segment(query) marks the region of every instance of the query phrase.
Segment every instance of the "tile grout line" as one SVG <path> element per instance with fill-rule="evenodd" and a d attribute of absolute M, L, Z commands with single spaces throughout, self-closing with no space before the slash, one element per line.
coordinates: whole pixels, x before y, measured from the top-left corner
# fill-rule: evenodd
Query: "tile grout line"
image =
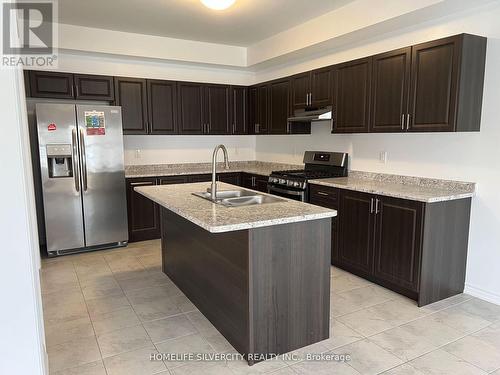
<path fill-rule="evenodd" d="M 491 324 L 469 333 L 459 337 L 456 339 L 448 342 L 437 347 L 410 360 L 404 362 L 392 368 L 391 369 L 400 366 L 404 364 L 409 364 L 413 361 L 417 359 L 425 356 L 435 351 L 440 350 L 446 346 L 450 344 L 458 341 L 464 338 L 472 335 L 488 327 L 494 323 Z M 447 353 L 479 369 L 485 373 L 486 371 L 459 357 L 448 352 Z M 392 353 L 382 347 L 368 338 L 366 339 L 383 350 L 396 357 L 399 359 L 401 359 Z M 389 371 L 389 369 L 384 371 Z M 436 311 L 435 313 L 440 312 Z M 415 366 L 410 366 L 413 367 Z"/>
<path fill-rule="evenodd" d="M 75 272 L 78 282 L 82 295 L 87 311 L 88 316 L 92 326 L 92 328 L 94 332 L 94 337 L 101 359 L 102 364 L 105 372 L 108 375 L 109 375 L 105 365 L 104 360 L 100 346 L 97 338 L 97 334 L 94 325 L 94 323 L 90 315 L 90 313 L 84 293 L 81 285 L 80 278 L 77 273 L 74 261 L 72 261 L 72 264 L 75 270 Z M 105 260 L 103 256 L 102 258 Z"/>
<path fill-rule="evenodd" d="M 112 273 L 113 277 L 122 291 L 123 294 L 129 303 L 132 310 L 137 317 L 140 323 L 141 328 L 142 327 L 156 351 L 158 351 L 156 346 L 144 325 L 142 320 L 140 319 L 135 310 L 132 303 L 120 284 L 116 279 L 115 274 L 112 270 L 111 266 L 110 266 L 108 261 L 104 256 L 103 258 L 106 263 L 110 269 Z M 120 355 L 145 348 L 147 347 L 145 346 L 146 347 L 138 348 L 118 354 L 116 355 Z M 170 373 L 170 371 L 162 359 L 162 362 L 169 373 Z M 115 356 L 109 356 L 111 357 L 107 357 L 107 358 L 111 358 Z M 103 361 L 104 363 L 104 358 Z"/>

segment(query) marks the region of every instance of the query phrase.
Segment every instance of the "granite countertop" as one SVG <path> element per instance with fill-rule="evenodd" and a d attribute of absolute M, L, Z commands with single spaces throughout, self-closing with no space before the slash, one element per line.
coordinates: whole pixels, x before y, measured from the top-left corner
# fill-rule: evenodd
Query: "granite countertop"
<path fill-rule="evenodd" d="M 163 164 L 141 165 L 129 165 L 125 167 L 125 178 L 144 177 L 172 176 L 179 175 L 200 174 L 211 173 L 211 163 L 185 163 L 183 164 Z M 266 176 L 270 176 L 271 172 L 276 170 L 297 169 L 304 168 L 304 165 L 300 165 L 276 163 L 256 161 L 236 161 L 230 163 L 230 169 L 224 169 L 223 163 L 217 163 L 217 173 L 244 172 Z"/>
<path fill-rule="evenodd" d="M 475 183 L 425 178 L 355 171 L 349 171 L 349 177 L 345 177 L 313 180 L 309 181 L 312 184 L 320 185 L 362 192 L 430 203 L 460 199 L 472 197 L 475 191 Z"/>
<path fill-rule="evenodd" d="M 200 183 L 193 183 L 170 185 L 144 186 L 134 187 L 136 191 L 164 207 L 212 233 L 218 233 L 297 222 L 328 218 L 336 216 L 337 211 L 293 200 L 283 199 L 285 201 L 259 205 L 235 207 L 227 207 L 193 195 L 192 193 L 206 191 L 210 184 L 205 181 Z M 241 187 L 219 182 L 218 190 L 228 190 L 241 189 Z M 258 194 L 268 195 L 260 192 Z"/>

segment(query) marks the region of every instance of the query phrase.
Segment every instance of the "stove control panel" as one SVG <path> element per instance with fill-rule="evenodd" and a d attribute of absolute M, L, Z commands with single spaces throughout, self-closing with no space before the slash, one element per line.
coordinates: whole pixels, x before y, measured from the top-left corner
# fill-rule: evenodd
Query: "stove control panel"
<path fill-rule="evenodd" d="M 287 178 L 282 178 L 278 177 L 270 176 L 268 182 L 271 184 L 279 185 L 296 188 L 297 189 L 305 189 L 307 184 L 305 181 L 301 181 Z"/>

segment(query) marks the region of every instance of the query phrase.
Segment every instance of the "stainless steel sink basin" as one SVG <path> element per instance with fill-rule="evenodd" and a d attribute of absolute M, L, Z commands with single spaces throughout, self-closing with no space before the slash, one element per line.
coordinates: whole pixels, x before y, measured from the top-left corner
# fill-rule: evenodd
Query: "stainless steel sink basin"
<path fill-rule="evenodd" d="M 245 190 L 233 190 L 219 191 L 219 189 L 216 193 L 216 199 L 219 200 L 223 200 L 223 199 L 239 197 L 246 196 L 255 195 L 256 193 L 251 191 Z M 206 199 L 211 200 L 211 195 L 210 191 L 205 191 L 207 192 L 200 192 L 194 193 L 192 194 Z"/>
<path fill-rule="evenodd" d="M 256 205 L 269 203 L 282 202 L 286 200 L 277 197 L 261 195 L 257 194 L 258 195 L 244 196 L 224 199 L 219 203 L 225 206 L 231 207 L 235 207 L 252 205 Z"/>
<path fill-rule="evenodd" d="M 215 203 L 223 205 L 229 207 L 235 207 L 271 203 L 280 202 L 284 202 L 285 200 L 277 197 L 264 195 L 251 191 L 241 189 L 243 190 L 237 190 L 217 191 L 216 201 Z M 194 195 L 211 201 L 211 193 L 207 191 L 208 192 L 198 192 L 192 194 Z"/>

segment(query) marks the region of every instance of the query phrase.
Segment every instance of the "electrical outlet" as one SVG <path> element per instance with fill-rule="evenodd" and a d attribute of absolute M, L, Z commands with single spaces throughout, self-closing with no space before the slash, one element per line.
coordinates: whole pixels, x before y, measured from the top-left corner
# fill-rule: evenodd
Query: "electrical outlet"
<path fill-rule="evenodd" d="M 379 161 L 382 163 L 386 164 L 387 162 L 387 158 L 388 156 L 387 151 L 381 151 L 379 155 Z"/>
<path fill-rule="evenodd" d="M 136 149 L 134 155 L 135 159 L 140 159 L 141 157 L 141 151 L 140 149 Z"/>

